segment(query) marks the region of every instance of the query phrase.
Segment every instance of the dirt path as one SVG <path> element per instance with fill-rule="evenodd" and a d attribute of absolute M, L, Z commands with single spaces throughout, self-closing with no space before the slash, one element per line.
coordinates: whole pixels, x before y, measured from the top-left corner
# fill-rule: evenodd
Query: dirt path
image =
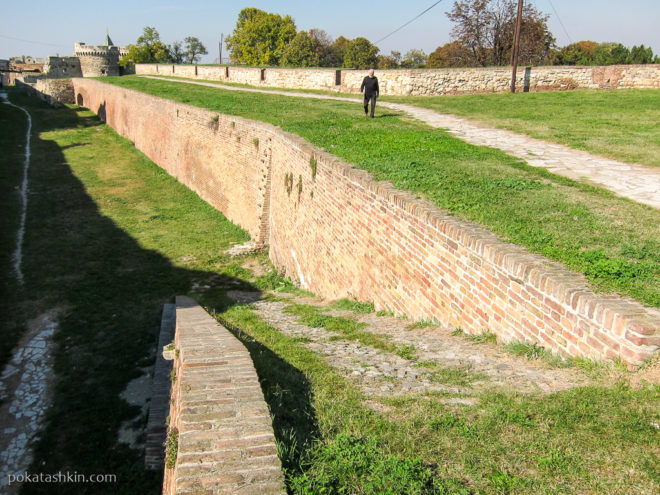
<path fill-rule="evenodd" d="M 656 208 L 660 208 L 660 170 L 625 163 L 518 134 L 510 131 L 492 128 L 466 119 L 414 106 L 380 101 L 378 106 L 402 112 L 433 127 L 444 129 L 458 138 L 471 144 L 496 148 L 526 161 L 529 165 L 548 169 L 550 172 L 605 188 L 619 195 Z M 213 82 L 191 81 L 154 76 L 141 76 L 148 78 L 220 88 L 226 90 L 276 94 L 291 97 L 325 99 L 362 103 L 360 99 L 297 92 L 237 87 Z"/>

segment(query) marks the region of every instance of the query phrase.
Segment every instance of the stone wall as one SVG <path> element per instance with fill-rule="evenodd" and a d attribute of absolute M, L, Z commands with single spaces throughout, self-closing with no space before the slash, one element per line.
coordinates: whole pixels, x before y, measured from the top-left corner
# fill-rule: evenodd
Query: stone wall
<path fill-rule="evenodd" d="M 235 67 L 138 64 L 135 72 L 140 75 L 152 75 L 173 76 L 248 84 L 258 86 L 303 89 L 319 89 L 358 93 L 366 71 L 323 69 L 249 68 L 245 67 Z M 583 89 L 656 88 L 660 88 L 660 64 L 648 65 L 628 65 L 597 67 L 565 66 L 521 68 L 517 73 L 517 91 L 537 91 Z M 378 70 L 378 75 L 382 95 L 400 95 L 425 96 L 449 94 L 503 92 L 509 91 L 511 78 L 511 68 L 468 68 L 457 69 Z"/>
<path fill-rule="evenodd" d="M 71 79 L 37 79 L 33 82 L 29 82 L 18 79 L 15 82 L 16 86 L 36 96 L 50 104 L 56 106 L 63 104 L 74 104 L 74 91 Z"/>
<path fill-rule="evenodd" d="M 494 235 L 473 224 L 455 219 L 432 205 L 370 178 L 367 174 L 295 137 L 267 124 L 214 113 L 91 80 L 74 79 L 75 93 L 82 95 L 86 106 L 106 116 L 108 123 L 161 166 L 219 208 L 231 220 L 246 228 L 257 241 L 269 244 L 272 263 L 304 287 L 327 298 L 354 297 L 362 301 L 373 301 L 377 310 L 389 310 L 418 319 L 432 319 L 477 334 L 489 329 L 501 340 L 535 342 L 564 355 L 620 359 L 635 365 L 648 358 L 660 345 L 660 310 L 645 308 L 633 300 L 592 293 L 584 277 L 517 246 L 498 241 Z M 223 201 L 212 201 L 215 195 Z"/>
<path fill-rule="evenodd" d="M 81 68 L 79 57 L 48 57 L 45 67 L 45 72 L 48 78 L 61 78 L 82 77 L 83 74 Z"/>
<path fill-rule="evenodd" d="M 170 469 L 166 466 L 162 494 L 167 495 L 191 493 L 212 495 L 229 493 L 262 494 L 285 494 L 284 481 L 281 463 L 278 457 L 270 414 L 262 393 L 261 387 L 248 350 L 225 328 L 220 325 L 190 298 L 178 296 L 176 300 L 176 324 L 173 380 L 171 398 L 169 432 L 176 431 L 178 435 L 178 445 L 175 464 Z"/>

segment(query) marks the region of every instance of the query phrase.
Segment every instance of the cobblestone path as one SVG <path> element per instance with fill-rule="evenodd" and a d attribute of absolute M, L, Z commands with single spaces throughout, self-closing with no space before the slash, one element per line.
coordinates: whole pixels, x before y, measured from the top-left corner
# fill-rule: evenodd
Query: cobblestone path
<path fill-rule="evenodd" d="M 9 480 L 8 475 L 21 475 L 27 471 L 32 461 L 31 445 L 43 425 L 46 411 L 50 401 L 49 385 L 53 375 L 52 364 L 52 337 L 57 327 L 54 321 L 54 313 L 47 313 L 27 326 L 31 328 L 16 348 L 10 362 L 6 365 L 0 378 L 0 400 L 3 404 L 0 408 L 0 493 L 7 494 L 18 493 L 21 484 L 8 485 Z"/>
<path fill-rule="evenodd" d="M 258 300 L 260 294 L 229 290 L 228 295 L 233 299 L 243 303 L 251 303 L 260 318 L 289 337 L 298 338 L 305 347 L 324 356 L 328 363 L 352 381 L 369 397 L 395 396 L 404 394 L 440 391 L 450 394 L 446 401 L 453 403 L 473 404 L 477 402 L 473 395 L 486 388 L 500 388 L 523 393 L 550 393 L 589 383 L 589 379 L 578 369 L 552 367 L 540 361 L 532 361 L 508 353 L 495 343 L 475 343 L 473 339 L 453 334 L 451 329 L 435 325 L 415 329 L 409 321 L 390 316 L 378 316 L 374 313 L 362 314 L 330 309 L 325 301 L 316 298 L 294 297 L 287 301 Z M 314 305 L 321 308 L 326 315 L 354 318 L 366 324 L 364 331 L 379 335 L 391 343 L 413 348 L 414 359 L 405 359 L 394 353 L 377 349 L 321 328 L 311 328 L 300 323 L 298 317 L 283 311 L 290 303 Z"/>
<path fill-rule="evenodd" d="M 402 112 L 433 127 L 444 129 L 458 138 L 471 144 L 493 147 L 524 160 L 531 166 L 546 168 L 553 173 L 605 188 L 619 195 L 660 209 L 660 170 L 621 162 L 564 146 L 525 136 L 510 131 L 493 128 L 462 118 L 410 105 L 378 101 L 378 106 Z M 276 94 L 293 97 L 328 99 L 362 103 L 355 98 L 339 97 L 297 92 L 237 87 L 214 82 L 190 81 L 154 76 L 142 76 L 142 77 L 194 84 L 230 90 Z"/>

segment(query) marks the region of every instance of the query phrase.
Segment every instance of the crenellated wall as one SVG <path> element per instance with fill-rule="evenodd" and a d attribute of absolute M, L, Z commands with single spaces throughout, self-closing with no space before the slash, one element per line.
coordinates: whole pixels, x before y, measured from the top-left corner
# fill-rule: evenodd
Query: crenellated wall
<path fill-rule="evenodd" d="M 265 68 L 177 65 L 138 64 L 135 71 L 139 75 L 153 75 L 172 76 L 248 84 L 258 86 L 303 89 L 319 89 L 353 93 L 358 93 L 366 71 L 360 70 Z M 520 68 L 517 73 L 517 91 L 535 91 L 587 89 L 660 88 L 660 64 L 645 65 L 591 66 L 560 66 Z M 396 95 L 427 96 L 449 94 L 501 92 L 510 91 L 511 68 L 463 68 L 452 69 L 377 70 L 377 74 L 382 95 Z"/>
<path fill-rule="evenodd" d="M 150 158 L 250 232 L 256 242 L 268 245 L 271 261 L 302 286 L 326 298 L 354 297 L 363 301 L 373 301 L 377 310 L 390 310 L 416 319 L 429 318 L 475 333 L 491 330 L 502 341 L 522 340 L 537 343 L 565 355 L 620 359 L 635 365 L 650 357 L 660 344 L 660 312 L 628 299 L 593 293 L 584 277 L 521 248 L 498 240 L 495 235 L 471 223 L 457 220 L 433 205 L 373 179 L 368 174 L 269 124 L 224 115 L 90 80 L 74 79 L 75 92 L 81 103 L 100 114 L 118 132 L 129 139 Z"/>

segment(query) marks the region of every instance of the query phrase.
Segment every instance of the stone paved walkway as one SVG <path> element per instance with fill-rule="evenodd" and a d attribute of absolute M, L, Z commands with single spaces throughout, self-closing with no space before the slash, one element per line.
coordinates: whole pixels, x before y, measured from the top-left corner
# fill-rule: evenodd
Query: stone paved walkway
<path fill-rule="evenodd" d="M 19 493 L 20 484 L 8 485 L 8 475 L 21 475 L 27 471 L 32 461 L 31 443 L 35 440 L 43 424 L 47 407 L 50 401 L 49 388 L 53 373 L 52 366 L 52 338 L 57 327 L 54 312 L 44 315 L 29 324 L 30 329 L 15 349 L 11 360 L 6 366 L 0 378 L 0 399 L 2 403 L 0 410 L 0 493 L 7 494 Z"/>
<path fill-rule="evenodd" d="M 432 110 L 408 105 L 381 101 L 377 105 L 402 112 L 431 126 L 444 129 L 458 138 L 471 144 L 493 147 L 524 160 L 531 166 L 546 168 L 553 173 L 605 188 L 623 197 L 660 209 L 660 170 L 621 162 L 560 145 L 532 138 L 509 131 L 491 128 L 453 115 L 441 114 Z M 143 77 L 215 87 L 230 90 L 276 94 L 293 97 L 328 99 L 362 103 L 354 98 L 331 96 L 297 92 L 238 87 L 215 82 L 193 81 L 153 76 L 141 76 Z"/>
<path fill-rule="evenodd" d="M 324 356 L 329 364 L 355 383 L 368 397 L 400 396 L 405 394 L 439 391 L 454 395 L 446 401 L 473 405 L 477 401 L 472 395 L 485 388 L 501 388 L 523 393 L 552 393 L 591 382 L 582 371 L 574 368 L 553 368 L 540 361 L 531 361 L 504 351 L 501 346 L 491 343 L 476 344 L 470 339 L 452 334 L 452 330 L 437 325 L 421 328 L 411 328 L 411 322 L 394 317 L 333 310 L 327 307 L 327 302 L 317 298 L 297 297 L 291 298 L 291 302 L 314 305 L 323 309 L 325 314 L 354 318 L 367 325 L 363 330 L 385 337 L 389 342 L 405 346 L 414 346 L 415 359 L 404 359 L 394 353 L 381 350 L 347 339 L 341 335 L 321 328 L 310 328 L 298 322 L 299 318 L 284 311 L 289 302 L 261 300 L 259 293 L 236 291 L 228 291 L 229 297 L 241 303 L 251 303 L 260 318 L 287 336 L 301 339 L 302 345 Z M 466 378 L 457 384 L 453 371 Z M 278 297 L 288 297 L 278 293 Z"/>

